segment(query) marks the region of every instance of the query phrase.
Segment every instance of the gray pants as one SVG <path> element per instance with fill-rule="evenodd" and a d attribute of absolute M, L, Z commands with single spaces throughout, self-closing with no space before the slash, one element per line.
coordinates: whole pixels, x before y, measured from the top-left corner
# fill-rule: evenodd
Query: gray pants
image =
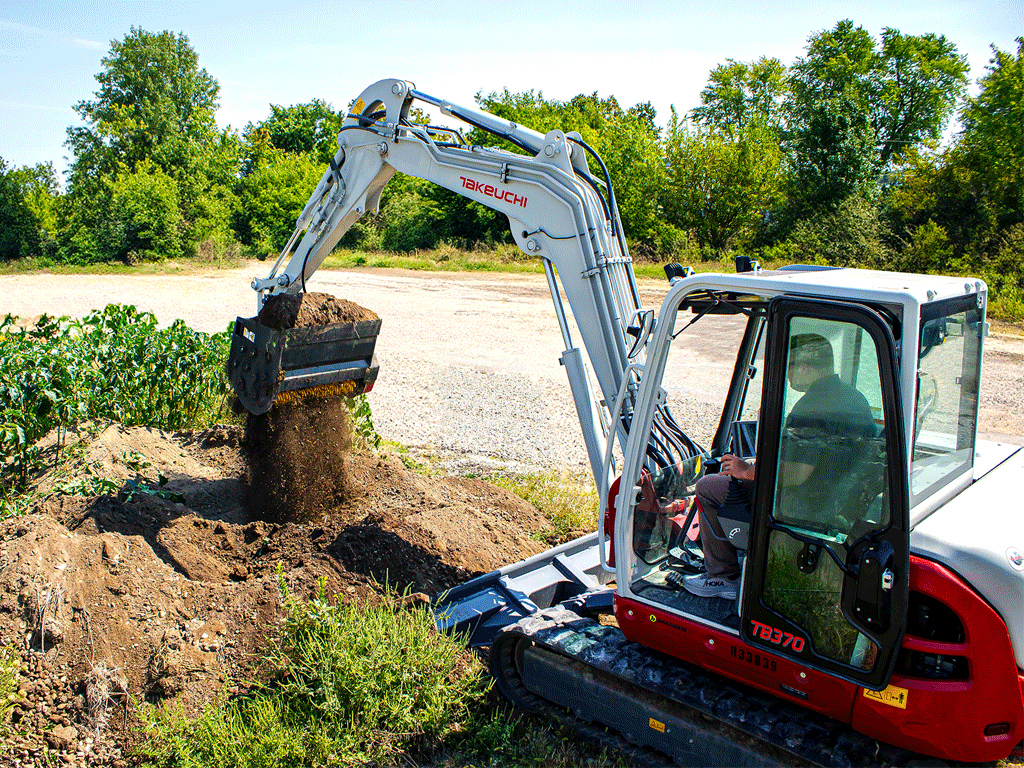
<path fill-rule="evenodd" d="M 727 540 L 718 518 L 718 510 L 724 502 L 727 495 L 731 477 L 722 473 L 703 476 L 696 484 L 696 495 L 700 505 L 699 521 L 701 542 L 704 554 L 704 564 L 709 576 L 731 578 L 739 577 L 740 571 L 735 547 Z M 755 482 L 748 480 L 739 480 L 748 500 L 752 505 L 755 491 Z"/>

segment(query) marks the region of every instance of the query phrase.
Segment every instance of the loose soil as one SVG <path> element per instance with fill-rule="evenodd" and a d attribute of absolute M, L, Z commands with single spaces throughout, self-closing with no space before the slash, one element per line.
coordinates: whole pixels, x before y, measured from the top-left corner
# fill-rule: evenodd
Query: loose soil
<path fill-rule="evenodd" d="M 309 520 L 327 512 L 359 494 L 359 484 L 350 470 L 348 459 L 352 446 L 353 425 L 343 399 L 336 397 L 305 399 L 277 404 L 262 415 L 247 414 L 245 441 L 251 487 L 249 506 L 253 515 L 274 523 Z M 257 317 L 260 323 L 276 330 L 328 325 L 378 319 L 375 313 L 355 303 L 324 293 L 303 293 L 297 295 L 279 294 L 268 299 Z"/>
<path fill-rule="evenodd" d="M 171 433 L 113 424 L 78 438 L 73 450 L 83 457 L 91 475 L 125 483 L 118 495 L 75 496 L 53 491 L 61 479 L 57 470 L 42 474 L 35 485 L 47 496 L 27 515 L 0 522 L 0 642 L 21 649 L 20 698 L 0 748 L 1 765 L 131 765 L 130 740 L 143 702 L 179 701 L 189 713 L 234 692 L 280 617 L 278 566 L 292 592 L 311 595 L 321 577 L 342 600 L 375 600 L 386 586 L 431 595 L 545 548 L 529 536 L 548 527 L 537 510 L 510 493 L 478 479 L 416 476 L 397 459 L 349 449 L 338 464 L 325 453 L 321 465 L 306 467 L 304 493 L 314 499 L 298 522 L 268 515 L 250 493 L 252 444 L 240 427 L 222 426 L 200 432 Z M 322 408 L 301 414 L 309 422 L 298 427 L 305 436 L 325 434 Z M 54 435 L 41 442 L 46 457 L 55 458 Z"/>
<path fill-rule="evenodd" d="M 280 294 L 270 297 L 266 302 L 257 317 L 260 323 L 275 330 L 284 330 L 296 327 L 304 327 L 377 320 L 377 314 L 353 302 L 335 297 L 329 294 L 312 292 L 299 294 Z"/>

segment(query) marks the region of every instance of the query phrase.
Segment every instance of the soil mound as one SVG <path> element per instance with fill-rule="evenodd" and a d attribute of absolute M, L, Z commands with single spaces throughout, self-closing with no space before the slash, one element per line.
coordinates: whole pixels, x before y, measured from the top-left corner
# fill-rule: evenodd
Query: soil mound
<path fill-rule="evenodd" d="M 270 297 L 266 302 L 257 317 L 259 323 L 275 330 L 284 330 L 292 328 L 375 320 L 379 319 L 377 314 L 353 302 L 335 297 L 329 294 L 315 292 L 298 294 L 280 294 Z"/>
<path fill-rule="evenodd" d="M 82 497 L 58 491 L 69 480 L 51 469 L 36 484 L 48 494 L 30 514 L 0 522 L 0 644 L 14 645 L 21 652 L 20 696 L 6 737 L 0 741 L 0 765 L 126 765 L 123 750 L 139 702 L 173 699 L 192 712 L 217 698 L 236 692 L 229 681 L 242 679 L 279 618 L 278 563 L 292 592 L 311 596 L 322 576 L 339 599 L 375 600 L 384 585 L 435 595 L 470 578 L 543 550 L 530 536 L 548 526 L 537 510 L 509 493 L 477 479 L 418 477 L 397 460 L 359 451 L 347 454 L 345 476 L 357 492 L 344 493 L 333 507 L 326 501 L 312 520 L 286 523 L 260 520 L 246 504 L 248 466 L 242 428 L 222 426 L 201 432 L 173 433 L 114 424 L 85 436 L 66 450 L 87 458 L 88 474 L 122 483 L 121 493 Z"/>

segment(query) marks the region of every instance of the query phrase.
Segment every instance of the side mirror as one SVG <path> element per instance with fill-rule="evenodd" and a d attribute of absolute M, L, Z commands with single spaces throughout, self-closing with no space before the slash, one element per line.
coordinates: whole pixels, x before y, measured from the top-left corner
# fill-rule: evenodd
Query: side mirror
<path fill-rule="evenodd" d="M 628 326 L 626 330 L 627 334 L 634 337 L 634 341 L 627 352 L 627 359 L 633 359 L 644 346 L 654 327 L 655 318 L 653 310 L 637 310 L 634 315 L 633 322 L 638 324 Z"/>

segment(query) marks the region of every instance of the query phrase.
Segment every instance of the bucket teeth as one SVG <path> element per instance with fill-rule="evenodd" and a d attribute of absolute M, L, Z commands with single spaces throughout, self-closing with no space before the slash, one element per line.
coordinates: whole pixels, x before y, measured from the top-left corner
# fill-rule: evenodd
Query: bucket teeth
<path fill-rule="evenodd" d="M 359 382 L 354 380 L 345 381 L 313 386 L 308 388 L 292 390 L 279 393 L 276 399 L 276 404 L 289 403 L 311 398 L 323 398 L 343 396 L 348 397 L 356 396 Z"/>

